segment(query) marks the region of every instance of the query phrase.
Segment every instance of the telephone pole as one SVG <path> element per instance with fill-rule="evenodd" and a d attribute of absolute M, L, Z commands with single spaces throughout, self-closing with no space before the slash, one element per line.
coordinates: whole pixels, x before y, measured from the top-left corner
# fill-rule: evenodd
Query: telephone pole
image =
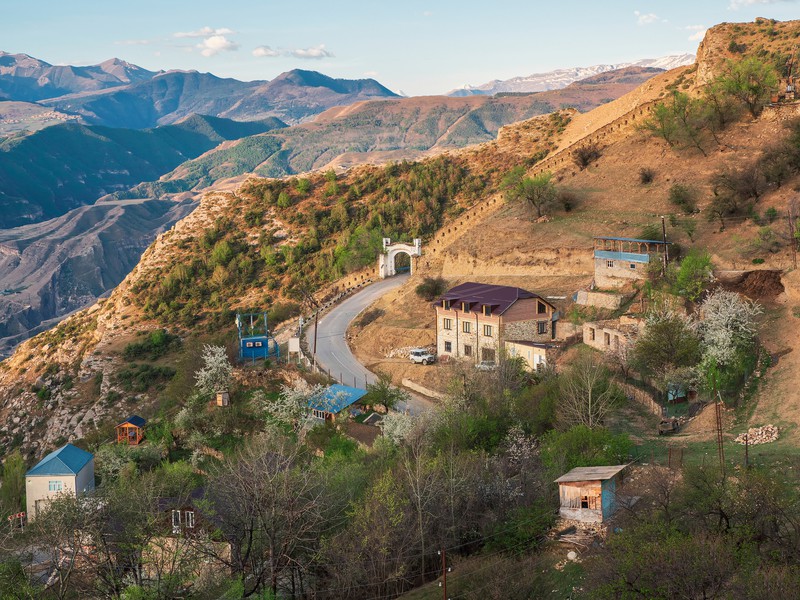
<path fill-rule="evenodd" d="M 438 553 L 442 558 L 442 581 L 439 586 L 443 588 L 443 600 L 450 600 L 447 594 L 447 574 L 450 570 L 446 563 L 446 549 L 441 549 Z"/>
<path fill-rule="evenodd" d="M 795 229 L 795 220 L 793 212 L 794 204 L 793 202 L 788 211 L 788 225 L 790 241 L 790 245 L 792 252 L 792 264 L 794 269 L 797 269 L 797 252 L 798 238 L 796 237 L 797 233 Z"/>
<path fill-rule="evenodd" d="M 715 383 L 715 390 L 717 397 L 717 401 L 715 404 L 716 428 L 717 435 L 718 455 L 719 457 L 721 474 L 724 480 L 725 475 L 724 448 L 722 430 L 722 401 L 721 396 L 716 388 L 716 381 Z"/>
<path fill-rule="evenodd" d="M 661 216 L 662 226 L 662 235 L 664 247 L 663 264 L 663 274 L 666 275 L 668 260 L 669 260 L 667 238 L 666 233 L 665 216 L 663 215 Z"/>

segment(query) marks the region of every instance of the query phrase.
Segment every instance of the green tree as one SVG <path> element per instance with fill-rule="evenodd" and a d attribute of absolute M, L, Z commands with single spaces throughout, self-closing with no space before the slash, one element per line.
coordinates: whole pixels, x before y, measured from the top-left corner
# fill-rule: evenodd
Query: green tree
<path fill-rule="evenodd" d="M 25 509 L 25 462 L 19 450 L 16 450 L 8 455 L 3 464 L 3 470 L 2 487 L 0 487 L 0 518 L 4 517 L 12 513 Z"/>
<path fill-rule="evenodd" d="M 629 437 L 624 434 L 614 434 L 604 427 L 590 428 L 584 425 L 577 425 L 564 432 L 553 430 L 541 436 L 541 456 L 543 465 L 552 473 L 562 473 L 576 467 L 620 464 L 628 461 L 633 446 Z"/>
<path fill-rule="evenodd" d="M 738 62 L 729 61 L 725 74 L 720 79 L 720 84 L 725 92 L 743 104 L 753 117 L 757 117 L 761 112 L 778 84 L 778 77 L 773 67 L 754 56 L 750 56 Z"/>
<path fill-rule="evenodd" d="M 713 281 L 713 267 L 710 254 L 706 251 L 701 251 L 693 248 L 680 263 L 680 267 L 677 273 L 675 287 L 678 294 L 687 298 L 693 302 L 697 301 L 711 282 Z"/>
<path fill-rule="evenodd" d="M 700 361 L 700 339 L 690 326 L 686 319 L 671 311 L 665 310 L 652 313 L 648 318 L 644 331 L 637 340 L 633 350 L 631 361 L 637 371 L 647 376 L 662 375 L 678 368 L 695 366 Z"/>
<path fill-rule="evenodd" d="M 535 209 L 537 218 L 542 216 L 554 203 L 557 197 L 557 190 L 552 180 L 552 174 L 547 171 L 533 177 L 524 176 L 524 168 L 518 167 L 508 173 L 503 182 L 506 192 L 507 199 L 511 201 L 521 201 L 528 205 L 531 209 Z"/>
<path fill-rule="evenodd" d="M 388 410 L 394 408 L 400 402 L 407 401 L 409 398 L 406 392 L 392 384 L 392 378 L 390 374 L 379 371 L 377 380 L 373 383 L 367 385 L 367 394 L 362 401 L 365 403 L 380 404 Z"/>

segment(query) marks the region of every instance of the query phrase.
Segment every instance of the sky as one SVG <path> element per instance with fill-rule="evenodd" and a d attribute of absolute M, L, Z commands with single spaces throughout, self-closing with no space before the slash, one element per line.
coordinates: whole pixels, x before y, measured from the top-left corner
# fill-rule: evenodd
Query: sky
<path fill-rule="evenodd" d="M 440 94 L 459 87 L 568 67 L 610 64 L 695 51 L 706 28 L 721 22 L 751 21 L 759 16 L 781 20 L 800 19 L 800 0 L 558 0 L 500 0 L 477 2 L 470 0 L 286 0 L 279 2 L 271 0 L 120 0 L 100 3 L 96 0 L 34 0 L 30 2 L 3 2 L 0 24 L 0 51 L 25 53 L 53 64 L 89 65 L 115 56 L 151 70 L 190 69 L 243 80 L 266 80 L 294 68 L 308 69 L 343 78 L 373 77 L 394 91 L 408 95 Z"/>

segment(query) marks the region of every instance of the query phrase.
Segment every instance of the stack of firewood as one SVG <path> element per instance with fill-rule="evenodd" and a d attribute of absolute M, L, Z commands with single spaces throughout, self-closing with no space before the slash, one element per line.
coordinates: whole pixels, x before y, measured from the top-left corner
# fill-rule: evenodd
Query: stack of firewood
<path fill-rule="evenodd" d="M 746 445 L 744 444 L 754 445 L 768 443 L 778 440 L 779 432 L 778 427 L 770 424 L 759 427 L 750 428 L 746 433 L 739 434 L 734 441 L 739 444 Z"/>

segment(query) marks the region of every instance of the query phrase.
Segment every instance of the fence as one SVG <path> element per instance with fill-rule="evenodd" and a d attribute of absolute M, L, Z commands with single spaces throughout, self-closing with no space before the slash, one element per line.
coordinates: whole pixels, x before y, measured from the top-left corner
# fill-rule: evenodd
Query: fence
<path fill-rule="evenodd" d="M 628 398 L 635 401 L 647 409 L 651 413 L 660 418 L 665 414 L 663 406 L 655 400 L 651 394 L 645 391 L 640 389 L 629 383 L 618 383 L 619 387 L 621 388 Z"/>

